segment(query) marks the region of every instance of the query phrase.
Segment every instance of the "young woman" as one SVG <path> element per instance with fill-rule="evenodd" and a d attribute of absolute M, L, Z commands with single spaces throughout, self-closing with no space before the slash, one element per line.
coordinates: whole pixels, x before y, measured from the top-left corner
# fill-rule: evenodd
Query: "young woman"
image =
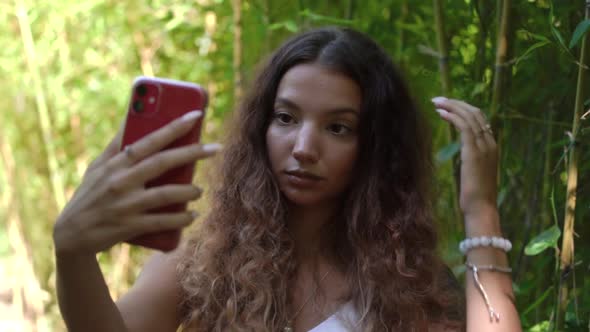
<path fill-rule="evenodd" d="M 238 111 L 222 155 L 219 176 L 212 180 L 213 191 L 211 209 L 200 227 L 173 253 L 154 255 L 146 265 L 133 288 L 114 304 L 94 255 L 138 234 L 188 226 L 194 218 L 192 214 L 150 215 L 147 210 L 174 202 L 184 202 L 198 198 L 202 190 L 189 185 L 144 189 L 143 184 L 168 169 L 211 156 L 220 148 L 218 144 L 198 145 L 160 152 L 163 147 L 189 130 L 201 112 L 192 112 L 132 145 L 126 152 L 119 152 L 120 132 L 103 154 L 91 164 L 79 189 L 57 220 L 54 230 L 57 262 L 59 304 L 70 331 L 176 331 L 179 326 L 188 331 L 460 331 L 466 326 L 468 331 L 520 331 L 507 265 L 507 241 L 480 236 L 501 236 L 496 203 L 496 148 L 493 135 L 481 111 L 462 101 L 440 97 L 433 99 L 435 110 L 461 132 L 461 204 L 468 238 L 478 237 L 462 245 L 469 266 L 465 290 L 466 318 L 453 314 L 461 302 L 445 278 L 445 267 L 435 252 L 436 238 L 430 201 L 432 163 L 428 131 L 403 82 L 386 53 L 365 35 L 350 29 L 324 28 L 301 34 L 286 42 L 269 58 Z"/>

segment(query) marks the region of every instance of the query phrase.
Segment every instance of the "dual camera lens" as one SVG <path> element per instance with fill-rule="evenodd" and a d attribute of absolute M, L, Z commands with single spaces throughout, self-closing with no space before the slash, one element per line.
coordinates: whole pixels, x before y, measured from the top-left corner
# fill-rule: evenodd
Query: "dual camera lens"
<path fill-rule="evenodd" d="M 147 88 L 144 84 L 140 84 L 136 89 L 136 94 L 139 98 L 135 100 L 132 105 L 134 111 L 140 113 L 144 110 L 144 103 L 140 98 L 143 97 L 147 94 Z"/>

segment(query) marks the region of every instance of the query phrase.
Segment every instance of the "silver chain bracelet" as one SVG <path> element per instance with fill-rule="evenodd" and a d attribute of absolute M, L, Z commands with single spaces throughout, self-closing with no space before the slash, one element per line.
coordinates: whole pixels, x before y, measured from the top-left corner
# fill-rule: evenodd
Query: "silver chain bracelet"
<path fill-rule="evenodd" d="M 490 317 L 490 322 L 494 321 L 498 322 L 500 321 L 500 317 L 499 313 L 495 311 L 490 302 L 487 294 L 484 288 L 479 279 L 478 271 L 491 271 L 496 272 L 511 273 L 512 269 L 508 267 L 501 267 L 493 265 L 485 265 L 479 266 L 466 262 L 465 264 L 468 268 L 472 270 L 475 282 L 479 290 L 483 297 L 489 313 Z"/>

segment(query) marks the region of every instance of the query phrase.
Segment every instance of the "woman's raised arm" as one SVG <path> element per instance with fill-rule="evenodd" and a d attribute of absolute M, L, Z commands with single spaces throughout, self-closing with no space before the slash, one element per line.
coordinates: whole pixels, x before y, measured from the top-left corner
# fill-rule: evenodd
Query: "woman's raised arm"
<path fill-rule="evenodd" d="M 191 112 L 134 143 L 132 148 L 133 154 L 119 151 L 122 132 L 118 134 L 101 155 L 89 167 L 84 176 L 82 183 L 59 216 L 54 227 L 53 237 L 56 251 L 57 289 L 60 309 L 69 331 L 126 331 L 125 322 L 137 322 L 132 316 L 134 310 L 141 312 L 150 312 L 153 299 L 146 297 L 160 295 L 149 287 L 163 281 L 161 292 L 174 288 L 174 284 L 167 285 L 169 262 L 155 258 L 147 268 L 146 274 L 128 297 L 121 300 L 121 312 L 111 298 L 95 254 L 116 244 L 146 233 L 183 228 L 191 223 L 195 217 L 192 212 L 185 212 L 150 214 L 148 210 L 176 203 L 185 203 L 200 196 L 202 190 L 191 184 L 176 184 L 145 188 L 145 183 L 170 169 L 211 156 L 219 149 L 219 145 L 204 145 L 196 144 L 165 150 L 161 150 L 191 129 L 202 112 Z M 148 273 L 161 265 L 162 270 L 157 273 Z M 132 302 L 136 308 L 132 309 L 126 303 Z"/>
<path fill-rule="evenodd" d="M 498 156 L 496 143 L 492 131 L 481 110 L 460 100 L 437 97 L 432 100 L 441 118 L 452 124 L 460 132 L 461 146 L 461 172 L 460 205 L 464 216 L 466 236 L 469 240 L 461 248 L 466 254 L 467 275 L 466 286 L 467 332 L 501 331 L 506 332 L 521 331 L 519 316 L 515 304 L 511 277 L 506 253 L 509 249 L 508 241 L 498 239 L 502 237 L 496 201 L 497 197 L 497 178 Z"/>

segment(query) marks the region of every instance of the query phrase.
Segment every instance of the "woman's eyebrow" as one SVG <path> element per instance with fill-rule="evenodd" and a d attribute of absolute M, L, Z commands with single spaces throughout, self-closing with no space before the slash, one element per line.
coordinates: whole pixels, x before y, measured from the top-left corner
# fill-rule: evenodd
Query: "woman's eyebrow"
<path fill-rule="evenodd" d="M 336 108 L 329 111 L 328 112 L 328 113 L 333 114 L 351 114 L 357 117 L 359 117 L 359 112 L 352 108 L 344 107 L 342 108 Z"/>
<path fill-rule="evenodd" d="M 294 102 L 286 98 L 282 97 L 277 97 L 275 102 L 275 106 L 276 104 L 284 106 L 288 108 L 296 110 L 300 110 L 300 107 Z"/>
<path fill-rule="evenodd" d="M 348 113 L 352 114 L 357 117 L 359 117 L 359 113 L 356 109 L 349 107 L 336 107 L 338 108 L 331 109 L 326 112 L 331 115 L 336 114 L 348 114 Z M 286 98 L 282 97 L 277 97 L 276 100 L 275 105 L 279 105 L 284 106 L 290 109 L 299 111 L 301 108 L 294 102 Z"/>

